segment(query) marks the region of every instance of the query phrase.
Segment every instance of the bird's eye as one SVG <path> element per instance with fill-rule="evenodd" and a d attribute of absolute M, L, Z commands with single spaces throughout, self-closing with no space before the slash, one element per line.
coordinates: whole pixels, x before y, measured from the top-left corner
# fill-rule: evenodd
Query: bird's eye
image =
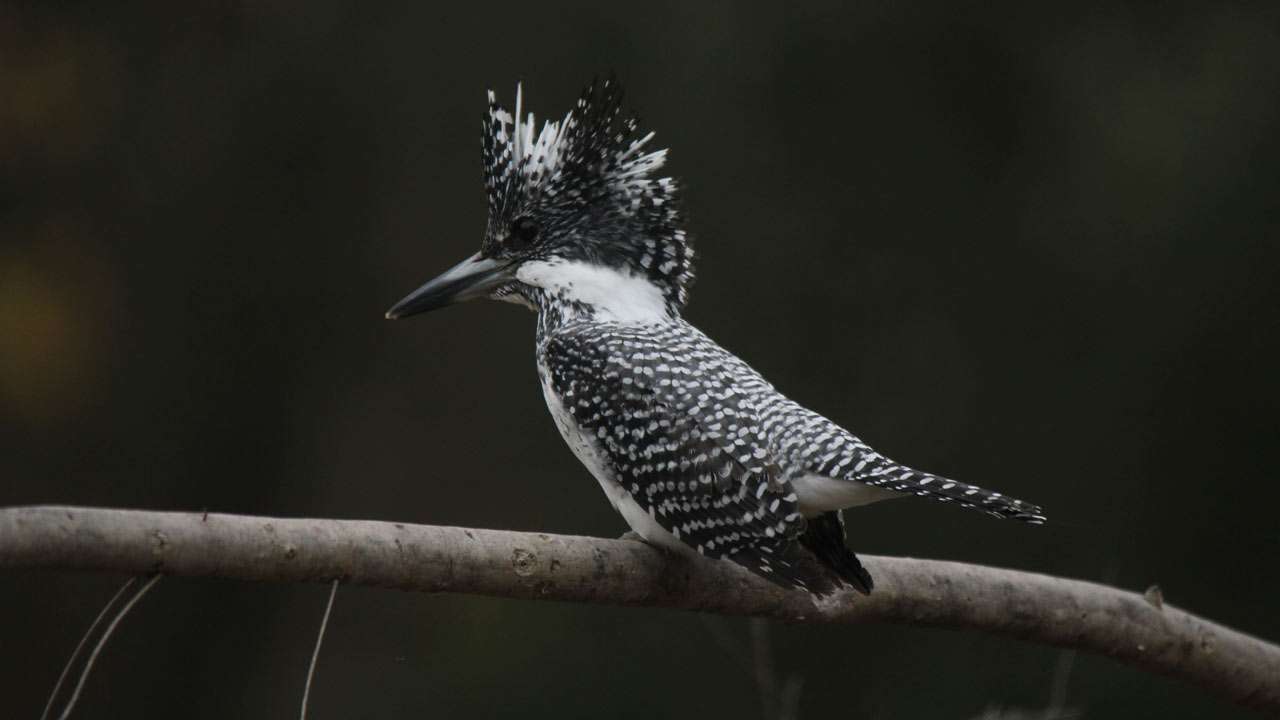
<path fill-rule="evenodd" d="M 509 248 L 517 251 L 525 249 L 536 241 L 540 232 L 540 227 L 537 222 L 528 217 L 519 217 L 513 221 L 507 242 Z"/>

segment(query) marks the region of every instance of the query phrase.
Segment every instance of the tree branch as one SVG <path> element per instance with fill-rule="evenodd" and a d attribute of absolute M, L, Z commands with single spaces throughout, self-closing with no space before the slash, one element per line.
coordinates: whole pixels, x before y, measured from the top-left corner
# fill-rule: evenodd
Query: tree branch
<path fill-rule="evenodd" d="M 1280 647 L 1133 593 L 1087 582 L 954 562 L 861 556 L 877 583 L 871 595 L 842 594 L 817 602 L 804 593 L 784 591 L 727 562 L 669 556 L 638 542 L 570 536 L 348 520 L 300 519 L 64 507 L 0 508 L 0 566 L 150 573 L 278 582 L 331 582 L 421 591 L 673 608 L 801 622 L 844 623 L 891 622 L 922 626 L 974 629 L 1099 654 L 1200 687 L 1236 704 L 1280 715 Z"/>

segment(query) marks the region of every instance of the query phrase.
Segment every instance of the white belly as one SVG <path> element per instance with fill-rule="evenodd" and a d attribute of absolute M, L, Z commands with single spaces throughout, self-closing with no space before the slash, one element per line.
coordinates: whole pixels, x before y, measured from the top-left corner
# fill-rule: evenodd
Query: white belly
<path fill-rule="evenodd" d="M 558 429 L 574 454 L 597 480 L 612 504 L 632 529 L 649 543 L 689 553 L 691 548 L 660 526 L 650 514 L 641 508 L 617 480 L 612 468 L 594 436 L 583 432 L 576 420 L 566 409 L 550 385 L 550 375 L 546 368 L 540 365 L 539 371 L 544 397 Z"/>
<path fill-rule="evenodd" d="M 798 499 L 799 511 L 806 517 L 812 517 L 825 512 L 863 505 L 907 495 L 882 488 L 878 488 L 855 481 L 836 479 L 813 474 L 807 474 L 793 478 L 793 487 Z"/>

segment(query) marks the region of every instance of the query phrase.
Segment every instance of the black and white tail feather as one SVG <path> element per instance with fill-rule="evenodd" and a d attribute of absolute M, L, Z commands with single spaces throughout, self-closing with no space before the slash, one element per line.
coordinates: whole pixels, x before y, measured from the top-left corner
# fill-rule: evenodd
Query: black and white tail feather
<path fill-rule="evenodd" d="M 1047 520 L 1039 506 L 987 489 L 912 469 L 895 463 L 872 451 L 865 466 L 855 465 L 855 469 L 844 475 L 843 479 L 899 493 L 908 493 L 942 503 L 954 502 L 964 508 L 980 510 L 995 517 L 1016 520 L 1032 524 L 1042 524 Z"/>

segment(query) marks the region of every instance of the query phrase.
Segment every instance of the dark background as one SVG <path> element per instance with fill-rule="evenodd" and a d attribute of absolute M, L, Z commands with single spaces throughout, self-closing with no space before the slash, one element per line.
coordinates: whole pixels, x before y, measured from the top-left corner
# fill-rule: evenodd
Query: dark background
<path fill-rule="evenodd" d="M 956 559 L 1165 590 L 1166 600 L 1263 637 L 1280 638 L 1277 491 L 1277 198 L 1280 194 L 1280 16 L 1268 2 L 1025 10 L 1020 3 L 832 3 L 763 10 L 709 3 L 370 4 L 306 2 L 0 5 L 0 504 L 55 503 L 389 520 L 616 536 L 625 528 L 549 422 L 533 371 L 533 317 L 516 307 L 482 302 L 395 324 L 381 318 L 393 301 L 477 247 L 484 222 L 478 131 L 486 87 L 512 102 L 517 79 L 539 117 L 561 116 L 590 77 L 616 70 L 632 105 L 671 153 L 701 260 L 689 318 L 788 392 L 902 461 L 1044 504 L 1052 523 L 1037 529 L 912 500 L 855 511 L 851 542 L 863 552 Z M 745 622 L 678 613 L 348 589 L 339 591 L 312 698 L 312 717 L 759 717 L 754 681 L 719 632 L 746 648 Z M 295 714 L 326 589 L 167 579 L 135 609 L 100 660 L 77 717 L 273 718 Z M 778 667 L 803 678 L 800 717 L 969 718 L 993 706 L 1043 708 L 1060 651 L 977 634 L 892 627 L 773 627 Z M 67 654 L 121 577 L 11 570 L 0 575 L 0 678 L 7 714 L 35 717 Z M 1096 657 L 1076 658 L 1067 702 L 1092 718 L 1241 716 L 1197 691 Z"/>

